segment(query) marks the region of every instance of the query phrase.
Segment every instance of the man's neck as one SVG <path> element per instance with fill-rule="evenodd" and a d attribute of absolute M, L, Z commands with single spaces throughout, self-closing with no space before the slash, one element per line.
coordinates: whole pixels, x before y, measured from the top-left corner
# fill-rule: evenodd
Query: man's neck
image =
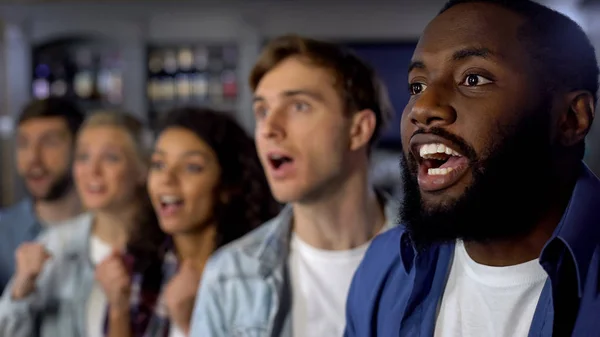
<path fill-rule="evenodd" d="M 48 201 L 39 200 L 35 201 L 34 207 L 36 215 L 44 224 L 51 224 L 68 220 L 78 215 L 81 211 L 81 206 L 80 201 L 75 189 L 71 189 L 67 194 L 58 200 Z"/>
<path fill-rule="evenodd" d="M 330 192 L 318 200 L 308 203 L 293 203 L 294 224 L 294 232 L 304 241 L 317 248 L 331 250 L 348 250 L 359 246 L 371 240 L 382 228 L 386 221 L 383 207 L 380 203 L 376 194 L 369 182 L 366 170 L 353 174 L 334 191 Z"/>
<path fill-rule="evenodd" d="M 478 263 L 491 266 L 508 266 L 515 265 L 533 260 L 539 258 L 543 248 L 552 236 L 556 228 L 561 220 L 570 200 L 577 179 L 577 177 L 563 177 L 562 181 L 557 177 L 557 187 L 546 205 L 544 213 L 537 224 L 530 233 L 524 236 L 508 240 L 489 242 L 465 242 L 465 247 L 470 257 Z"/>

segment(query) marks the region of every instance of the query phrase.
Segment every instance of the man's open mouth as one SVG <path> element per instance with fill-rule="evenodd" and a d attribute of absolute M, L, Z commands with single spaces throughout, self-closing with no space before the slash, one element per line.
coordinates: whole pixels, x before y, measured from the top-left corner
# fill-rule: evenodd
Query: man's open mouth
<path fill-rule="evenodd" d="M 434 191 L 444 189 L 450 187 L 459 180 L 469 167 L 469 162 L 468 158 L 449 146 L 441 143 L 428 143 L 419 145 L 416 149 L 418 153 L 419 172 L 418 177 L 420 188 L 426 191 Z"/>

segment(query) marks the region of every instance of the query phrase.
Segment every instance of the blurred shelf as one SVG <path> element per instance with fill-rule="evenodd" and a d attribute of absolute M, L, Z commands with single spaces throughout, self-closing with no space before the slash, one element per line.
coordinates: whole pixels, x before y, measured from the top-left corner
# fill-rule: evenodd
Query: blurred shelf
<path fill-rule="evenodd" d="M 74 101 L 87 111 L 98 109 L 120 108 L 123 103 L 124 90 L 123 83 L 124 63 L 119 48 L 106 41 L 83 37 L 77 37 L 52 41 L 33 47 L 32 82 L 31 87 L 33 98 L 41 99 L 51 96 L 65 97 Z"/>
<path fill-rule="evenodd" d="M 147 58 L 147 98 L 149 109 L 149 119 L 152 127 L 156 129 L 160 121 L 169 110 L 183 106 L 202 106 L 232 112 L 237 108 L 238 94 L 238 82 L 237 69 L 239 61 L 237 44 L 215 44 L 189 43 L 174 45 L 153 45 L 148 47 Z"/>

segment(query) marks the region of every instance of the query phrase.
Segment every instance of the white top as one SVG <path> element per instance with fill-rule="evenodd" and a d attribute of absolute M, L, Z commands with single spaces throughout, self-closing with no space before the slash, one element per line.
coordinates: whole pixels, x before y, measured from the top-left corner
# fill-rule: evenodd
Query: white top
<path fill-rule="evenodd" d="M 528 336 L 532 319 L 547 276 L 537 259 L 517 265 L 505 267 L 493 267 L 479 264 L 470 258 L 462 241 L 458 241 L 436 323 L 435 332 L 435 337 L 524 337 Z"/>
<path fill-rule="evenodd" d="M 100 285 L 96 281 L 90 295 L 87 306 L 88 310 L 87 317 L 87 325 L 88 333 L 87 337 L 105 337 L 103 333 L 103 329 L 107 303 L 107 299 Z M 93 264 L 97 265 L 103 261 L 112 251 L 112 247 L 101 240 L 97 236 L 92 236 L 90 240 L 90 257 Z M 186 334 L 176 326 L 172 324 L 170 328 L 169 337 L 186 337 Z"/>
<path fill-rule="evenodd" d="M 304 242 L 296 235 L 292 233 L 289 260 L 290 274 L 292 289 L 292 321 L 294 337 L 316 337 L 325 336 L 329 337 L 342 336 L 345 328 L 345 309 L 347 296 L 353 276 L 367 249 L 370 242 L 351 250 L 339 251 L 333 251 L 317 249 Z"/>
<path fill-rule="evenodd" d="M 107 299 L 99 283 L 95 281 L 87 303 L 87 337 L 104 337 L 103 329 L 107 303 Z M 94 235 L 90 239 L 90 258 L 93 264 L 97 265 L 112 253 L 112 247 Z"/>
<path fill-rule="evenodd" d="M 176 326 L 173 324 L 171 324 L 170 328 L 169 337 L 187 337 L 185 333 Z"/>

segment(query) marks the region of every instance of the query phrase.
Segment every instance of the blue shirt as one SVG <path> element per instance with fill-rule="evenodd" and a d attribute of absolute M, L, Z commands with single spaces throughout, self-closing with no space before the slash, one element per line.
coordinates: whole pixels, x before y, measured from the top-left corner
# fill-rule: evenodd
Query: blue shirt
<path fill-rule="evenodd" d="M 0 218 L 0 293 L 2 292 L 15 271 L 15 251 L 20 244 L 27 241 L 33 241 L 41 231 L 42 227 L 36 217 L 31 199 L 25 199 L 20 202 L 8 208 L 2 210 Z"/>
<path fill-rule="evenodd" d="M 439 306 L 445 287 L 454 251 L 454 244 L 440 244 L 417 254 L 404 228 L 398 227 L 381 235 L 373 242 L 355 275 L 347 302 L 347 325 L 344 337 L 433 336 Z M 538 302 L 531 326 L 529 336 L 555 336 L 600 336 L 600 180 L 584 166 L 563 217 L 552 236 L 541 252 L 540 263 L 549 276 Z"/>

